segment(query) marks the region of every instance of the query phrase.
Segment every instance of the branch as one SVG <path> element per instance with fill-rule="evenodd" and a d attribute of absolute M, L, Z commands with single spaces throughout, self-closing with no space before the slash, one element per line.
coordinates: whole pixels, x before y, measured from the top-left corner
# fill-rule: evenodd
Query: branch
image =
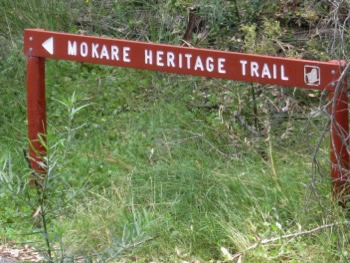
<path fill-rule="evenodd" d="M 196 7 L 192 7 L 189 9 L 189 13 L 188 24 L 185 33 L 183 37 L 183 40 L 185 44 L 185 46 L 191 46 L 190 41 L 191 43 L 192 35 L 197 19 L 196 14 L 198 12 L 199 8 L 198 6 L 194 6 Z"/>
<path fill-rule="evenodd" d="M 295 233 L 284 235 L 279 237 L 275 237 L 270 239 L 263 239 L 258 242 L 257 242 L 243 250 L 233 255 L 233 256 L 232 260 L 241 256 L 246 252 L 256 248 L 260 245 L 263 245 L 284 239 L 288 239 L 298 237 L 304 235 L 309 235 L 319 231 L 325 229 L 341 225 L 350 224 L 350 220 L 345 222 L 341 223 L 340 222 L 329 224 L 319 226 L 310 230 L 303 231 Z"/>

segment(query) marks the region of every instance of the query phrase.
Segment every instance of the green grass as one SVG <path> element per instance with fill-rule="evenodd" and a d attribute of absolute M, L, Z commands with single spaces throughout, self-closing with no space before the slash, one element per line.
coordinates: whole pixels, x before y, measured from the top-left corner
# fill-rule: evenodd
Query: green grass
<path fill-rule="evenodd" d="M 119 257 L 143 261 L 156 260 L 171 261 L 197 259 L 204 261 L 224 258 L 219 247 L 226 247 L 233 254 L 260 239 L 298 231 L 298 224 L 305 230 L 317 225 L 323 217 L 314 201 L 309 204 L 308 188 L 311 165 L 311 155 L 306 141 L 291 143 L 305 129 L 297 121 L 292 135 L 286 140 L 279 140 L 284 127 L 273 130 L 271 135 L 275 174 L 268 159 L 260 156 L 258 149 L 268 152 L 268 143 L 261 140 L 255 140 L 255 145 L 244 144 L 242 136 L 245 132 L 242 128 L 227 129 L 220 121 L 217 111 L 200 110 L 188 107 L 194 100 L 196 89 L 205 89 L 206 81 L 141 71 L 82 65 L 67 62 L 49 61 L 48 66 L 47 89 L 50 156 L 57 164 L 53 170 L 49 201 L 51 238 L 55 245 L 64 248 L 64 256 L 82 256 L 96 253 L 104 260 Z M 320 242 L 300 238 L 300 242 L 281 241 L 277 244 L 267 245 L 248 253 L 247 257 L 254 261 L 263 261 L 284 258 L 301 260 L 303 251 L 312 244 L 312 249 L 317 251 L 314 256 L 310 255 L 310 262 L 332 258 Z M 18 172 L 27 170 L 21 152 L 25 145 L 25 124 L 19 134 L 9 134 L 5 144 Z M 17 202 L 9 206 L 11 223 L 6 224 L 3 235 L 15 239 L 20 232 L 13 229 L 23 220 L 27 221 L 27 228 L 21 230 L 30 231 L 29 209 L 21 213 L 17 209 L 25 207 Z M 233 92 L 242 88 L 218 80 L 217 86 L 230 85 L 226 88 Z M 325 201 L 330 201 L 329 187 L 325 187 Z M 84 106 L 73 115 L 74 109 Z M 21 143 L 12 142 L 16 137 Z"/>
<path fill-rule="evenodd" d="M 316 193 L 310 190 L 313 150 L 327 121 L 324 116 L 314 120 L 302 120 L 277 121 L 266 96 L 277 105 L 281 105 L 279 89 L 257 88 L 257 99 L 261 125 L 265 128 L 262 137 L 254 138 L 233 116 L 234 111 L 241 111 L 252 124 L 250 85 L 226 81 L 177 76 L 151 72 L 60 61 L 47 61 L 48 153 L 50 171 L 45 208 L 48 213 L 49 239 L 55 249 L 55 259 L 84 257 L 102 261 L 173 262 L 189 261 L 214 262 L 226 259 L 220 248 L 225 247 L 232 255 L 262 240 L 310 229 L 329 223 L 346 221 L 347 210 L 340 209 L 332 200 L 329 181 L 328 141 L 323 141 L 318 157 L 320 168 L 314 180 Z M 10 242 L 29 243 L 45 250 L 41 229 L 33 227 L 32 213 L 38 206 L 34 189 L 28 187 L 29 169 L 22 152 L 26 147 L 25 59 L 21 50 L 20 30 L 24 27 L 23 22 L 12 17 L 5 35 L 0 64 L 1 104 L 0 124 L 0 196 L 3 204 L 0 208 L 0 245 Z M 269 243 L 248 251 L 244 255 L 245 262 L 345 262 L 348 258 L 348 232 L 345 224 L 311 234 Z M 307 91 L 284 90 L 298 110 L 290 113 L 294 117 L 304 117 L 319 101 L 307 99 Z M 54 28 L 55 22 L 43 19 L 45 28 L 75 31 L 71 18 L 61 11 L 68 21 Z M 10 16 L 9 9 L 23 10 L 23 6 L 14 7 L 15 3 L 3 1 L 3 11 Z M 172 35 L 165 36 L 151 29 L 155 41 L 166 39 Z M 28 11 L 29 20 L 38 23 L 39 19 Z M 138 1 L 137 6 L 143 11 L 145 1 Z M 176 11 L 169 1 L 167 10 Z M 148 26 L 152 25 L 153 17 L 141 17 L 151 21 Z M 119 11 L 130 8 L 121 4 Z M 32 1 L 38 7 L 44 2 Z M 53 6 L 51 12 L 55 13 L 57 8 Z M 146 5 L 154 11 L 158 8 Z M 60 2 L 50 1 L 52 5 Z"/>

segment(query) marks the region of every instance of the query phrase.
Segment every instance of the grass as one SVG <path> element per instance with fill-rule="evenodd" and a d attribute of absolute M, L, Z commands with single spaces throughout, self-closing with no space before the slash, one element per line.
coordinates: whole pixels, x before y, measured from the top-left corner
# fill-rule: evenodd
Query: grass
<path fill-rule="evenodd" d="M 59 61 L 47 61 L 48 148 L 51 172 L 47 195 L 46 209 L 48 213 L 49 239 L 55 250 L 55 260 L 84 258 L 103 261 L 172 262 L 190 261 L 213 262 L 228 259 L 221 248 L 226 248 L 232 255 L 263 239 L 295 233 L 329 223 L 346 221 L 346 210 L 339 209 L 332 201 L 328 176 L 328 142 L 323 143 L 318 157 L 324 177 L 316 176 L 317 195 L 310 193 L 313 148 L 327 119 L 322 117 L 314 121 L 296 120 L 274 121 L 274 116 L 261 113 L 260 125 L 272 128 L 260 138 L 254 138 L 233 117 L 233 111 L 251 112 L 251 98 L 247 92 L 247 84 L 163 74 L 159 73 Z M 24 25 L 12 18 L 15 28 L 11 38 L 7 32 L 0 68 L 1 95 L 0 100 L 2 107 L 0 134 L 1 199 L 5 205 L 0 207 L 0 242 L 32 243 L 40 249 L 45 248 L 40 229 L 31 214 L 38 206 L 33 190 L 27 186 L 29 171 L 21 150 L 27 147 L 26 124 L 24 61 L 18 30 Z M 346 224 L 308 235 L 261 245 L 243 254 L 246 262 L 345 262 L 348 258 L 348 237 Z M 279 104 L 275 89 L 265 91 L 258 98 L 258 106 L 261 112 L 270 106 L 262 99 L 268 95 Z M 305 91 L 297 91 L 293 99 L 305 102 Z M 309 107 L 301 110 L 307 114 Z M 309 108 L 316 104 L 311 101 Z M 39 20 L 33 16 L 31 20 Z"/>
<path fill-rule="evenodd" d="M 307 209 L 309 174 L 311 170 L 310 153 L 304 150 L 307 145 L 294 144 L 292 153 L 282 142 L 278 146 L 276 137 L 272 136 L 276 175 L 274 175 L 270 162 L 262 159 L 260 155 L 238 141 L 229 136 L 240 130 L 229 131 L 217 120 L 218 113 L 188 109 L 188 104 L 193 101 L 193 85 L 206 85 L 203 79 L 192 79 L 140 71 L 99 67 L 83 68 L 68 62 L 49 62 L 47 85 L 49 131 L 49 141 L 53 145 L 59 142 L 52 151 L 57 162 L 54 173 L 59 179 L 53 181 L 54 192 L 50 198 L 52 240 L 63 247 L 65 256 L 97 254 L 104 259 L 120 257 L 144 261 L 152 260 L 174 261 L 194 258 L 204 261 L 223 258 L 219 247 L 227 247 L 233 254 L 259 239 L 297 231 L 298 223 L 305 229 L 310 228 L 322 218 L 315 206 Z M 269 252 L 262 248 L 253 257 L 263 261 L 273 259 L 272 253 L 298 258 L 299 252 L 298 243 L 285 250 L 283 244 Z M 17 158 L 17 170 L 25 169 L 20 152 L 25 142 L 21 145 L 8 144 L 17 154 L 10 151 L 12 158 Z M 297 213 L 301 210 L 310 210 L 315 217 Z M 267 150 L 268 144 L 260 141 L 260 148 Z M 316 247 L 316 258 L 320 257 L 321 247 Z M 72 111 L 86 105 L 72 117 Z M 11 232 L 16 223 L 12 223 L 6 229 Z M 21 134 L 25 139 L 25 129 Z M 18 234 L 3 233 L 10 236 Z M 141 244 L 134 248 L 134 243 Z"/>

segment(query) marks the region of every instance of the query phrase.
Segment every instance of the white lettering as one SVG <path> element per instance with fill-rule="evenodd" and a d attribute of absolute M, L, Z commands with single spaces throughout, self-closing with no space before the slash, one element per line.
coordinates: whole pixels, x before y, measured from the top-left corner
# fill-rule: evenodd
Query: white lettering
<path fill-rule="evenodd" d="M 129 54 L 130 48 L 128 47 L 124 47 L 123 50 L 123 61 L 126 62 L 131 62 L 130 57 L 129 59 Z"/>
<path fill-rule="evenodd" d="M 277 79 L 277 68 L 276 64 L 273 64 L 273 79 Z"/>
<path fill-rule="evenodd" d="M 204 71 L 204 69 L 202 61 L 199 55 L 196 60 L 196 61 L 195 65 L 194 70 L 197 70 L 199 68 L 202 70 L 200 71 Z"/>
<path fill-rule="evenodd" d="M 87 43 L 83 42 L 80 44 L 80 52 L 81 56 L 86 57 L 87 57 L 88 53 L 88 47 Z"/>
<path fill-rule="evenodd" d="M 175 68 L 179 69 L 206 72 L 215 72 L 221 74 L 227 74 L 226 65 L 226 59 L 202 55 L 198 55 L 190 53 L 182 53 L 178 51 L 174 51 L 156 50 L 144 49 L 144 61 L 145 65 L 155 65 L 159 67 Z M 241 60 L 243 74 L 247 74 L 249 69 L 247 69 L 248 60 Z M 112 54 L 113 59 L 118 57 L 118 49 L 114 47 L 113 56 Z M 259 75 L 257 66 L 256 74 Z M 100 55 L 102 57 L 103 50 Z"/>
<path fill-rule="evenodd" d="M 97 49 L 99 46 L 99 44 L 92 44 L 92 57 L 95 58 L 99 58 L 99 55 Z"/>
<path fill-rule="evenodd" d="M 212 57 L 208 57 L 206 60 L 206 69 L 208 72 L 212 72 L 214 69 L 214 64 L 213 66 L 214 59 Z"/>
<path fill-rule="evenodd" d="M 262 71 L 261 78 L 264 78 L 266 76 L 269 78 L 267 79 L 271 79 L 271 75 L 270 71 L 268 67 L 268 64 L 264 63 L 263 69 Z"/>
<path fill-rule="evenodd" d="M 156 62 L 157 66 L 164 66 L 164 64 L 162 60 L 163 60 L 163 57 L 162 57 L 164 53 L 163 51 L 157 51 L 156 54 Z"/>
<path fill-rule="evenodd" d="M 100 58 L 103 59 L 105 57 L 108 61 L 110 59 L 107 49 L 107 48 L 104 44 L 102 47 Z"/>
<path fill-rule="evenodd" d="M 174 53 L 170 52 L 167 52 L 167 66 L 170 67 L 170 66 L 175 67 L 174 59 L 175 57 Z"/>
<path fill-rule="evenodd" d="M 113 45 L 111 47 L 111 60 L 115 60 L 119 61 L 119 55 L 118 57 L 119 49 L 117 46 Z"/>
<path fill-rule="evenodd" d="M 77 43 L 75 40 L 73 43 L 70 41 L 68 41 L 68 55 L 76 56 L 77 54 Z"/>
<path fill-rule="evenodd" d="M 246 67 L 247 61 L 245 60 L 240 60 L 240 62 L 242 66 L 242 75 L 245 76 L 246 74 Z"/>
<path fill-rule="evenodd" d="M 179 68 L 182 68 L 183 64 L 183 58 L 181 52 L 179 55 Z"/>
<path fill-rule="evenodd" d="M 153 58 L 152 53 L 153 53 L 152 50 L 147 50 L 146 48 L 145 53 L 145 64 L 150 64 L 151 66 L 153 62 L 152 59 Z"/>
<path fill-rule="evenodd" d="M 187 67 L 189 70 L 191 65 L 191 61 L 192 55 L 191 54 L 185 54 L 185 56 L 187 59 Z"/>
<path fill-rule="evenodd" d="M 288 81 L 289 79 L 289 77 L 285 75 L 285 70 L 284 65 L 281 65 L 281 79 L 285 81 Z"/>
<path fill-rule="evenodd" d="M 222 74 L 225 74 L 226 72 L 226 70 L 224 68 L 224 64 L 226 60 L 223 58 L 219 58 L 218 61 L 218 72 Z"/>
<path fill-rule="evenodd" d="M 259 73 L 258 72 L 259 66 L 257 62 L 251 62 L 251 72 L 250 72 L 252 77 L 257 76 L 255 77 L 259 77 Z"/>

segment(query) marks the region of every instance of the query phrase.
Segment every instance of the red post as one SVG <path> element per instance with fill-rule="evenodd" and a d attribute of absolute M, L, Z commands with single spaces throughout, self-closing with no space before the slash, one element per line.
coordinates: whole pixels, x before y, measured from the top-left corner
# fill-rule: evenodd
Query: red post
<path fill-rule="evenodd" d="M 330 139 L 330 149 L 331 171 L 331 178 L 333 186 L 333 194 L 339 201 L 340 205 L 344 206 L 347 201 L 346 195 L 349 191 L 348 176 L 350 165 L 349 153 L 347 148 L 349 144 L 349 123 L 347 83 L 347 78 L 345 78 L 341 84 L 340 89 L 335 91 L 329 92 L 329 99 L 333 102 L 330 104 L 331 122 L 330 130 L 331 134 Z"/>
<path fill-rule="evenodd" d="M 45 167 L 41 164 L 45 163 L 42 157 L 46 155 L 46 150 L 40 141 L 40 136 L 45 141 L 46 127 L 46 110 L 45 87 L 45 58 L 27 56 L 27 107 L 28 127 L 29 149 L 29 153 L 31 166 L 34 171 L 42 173 L 45 172 Z"/>

